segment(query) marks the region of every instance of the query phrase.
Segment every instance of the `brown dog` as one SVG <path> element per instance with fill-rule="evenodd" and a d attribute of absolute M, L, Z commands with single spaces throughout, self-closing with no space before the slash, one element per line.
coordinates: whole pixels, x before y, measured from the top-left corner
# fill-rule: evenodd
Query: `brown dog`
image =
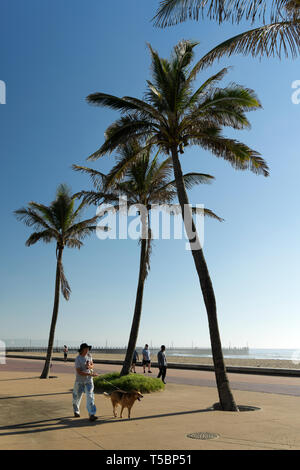
<path fill-rule="evenodd" d="M 136 400 L 140 401 L 143 396 L 140 392 L 136 391 L 128 392 L 118 391 L 114 391 L 109 394 L 105 392 L 104 391 L 104 396 L 111 399 L 113 410 L 114 417 L 117 417 L 116 407 L 120 404 L 121 408 L 120 418 L 122 418 L 122 415 L 124 408 L 128 408 L 128 418 L 130 418 L 130 415 L 131 409 Z"/>

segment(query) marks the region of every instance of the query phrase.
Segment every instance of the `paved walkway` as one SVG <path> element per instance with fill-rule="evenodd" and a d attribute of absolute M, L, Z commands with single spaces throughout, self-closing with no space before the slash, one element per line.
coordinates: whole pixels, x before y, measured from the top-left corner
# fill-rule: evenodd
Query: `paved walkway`
<path fill-rule="evenodd" d="M 111 402 L 100 394 L 96 395 L 97 413 L 100 419 L 93 424 L 88 421 L 84 397 L 81 406 L 81 418 L 73 418 L 71 402 L 71 392 L 74 381 L 74 375 L 66 372 L 67 364 L 64 372 L 58 371 L 58 364 L 55 373 L 57 378 L 41 380 L 36 372 L 28 369 L 34 364 L 22 360 L 23 370 L 18 372 L 10 361 L 6 366 L 0 365 L 0 449 L 105 449 L 109 450 L 124 449 L 163 449 L 167 450 L 202 449 L 300 449 L 300 428 L 299 397 L 235 390 L 235 396 L 238 404 L 257 406 L 261 410 L 236 413 L 213 411 L 210 406 L 218 400 L 216 388 L 168 383 L 164 392 L 159 392 L 144 396 L 141 402 L 136 402 L 132 411 L 132 419 L 113 419 Z M 204 432 L 215 433 L 220 436 L 214 440 L 203 441 L 188 438 L 187 433 Z"/>
<path fill-rule="evenodd" d="M 240 374 L 228 374 L 231 386 L 233 390 L 250 391 L 297 396 L 300 396 L 300 377 L 280 377 Z M 177 370 L 168 370 L 167 379 L 168 383 L 202 386 L 216 388 L 215 376 L 213 372 L 205 371 Z M 34 372 L 38 375 L 41 372 L 44 362 L 40 360 L 18 359 L 7 358 L 7 364 L 0 366 L 0 371 L 23 371 Z M 53 362 L 51 373 L 53 375 L 60 373 L 69 373 L 74 374 L 74 363 Z M 116 365 L 112 365 L 96 364 L 95 370 L 101 374 L 120 370 L 120 366 Z M 153 376 L 156 376 L 157 369 L 153 368 Z M 142 367 L 137 367 L 138 372 L 142 371 Z"/>

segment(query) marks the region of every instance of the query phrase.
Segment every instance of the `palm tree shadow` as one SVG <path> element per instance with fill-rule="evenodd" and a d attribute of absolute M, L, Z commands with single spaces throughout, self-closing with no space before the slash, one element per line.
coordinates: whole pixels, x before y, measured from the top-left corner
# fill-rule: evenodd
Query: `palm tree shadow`
<path fill-rule="evenodd" d="M 0 379 L 0 382 L 5 381 L 9 381 L 24 380 L 36 379 L 40 379 L 40 376 L 36 376 L 32 377 L 24 377 L 18 378 L 4 379 Z"/>
<path fill-rule="evenodd" d="M 99 419 L 91 424 L 87 418 L 83 419 L 75 418 L 72 416 L 61 417 L 24 423 L 13 425 L 8 425 L 0 427 L 0 436 L 7 436 L 37 433 L 39 433 L 47 431 L 62 430 L 70 428 L 78 428 L 90 426 L 94 426 L 131 421 L 137 421 L 160 418 L 184 415 L 201 413 L 214 411 L 215 410 L 211 407 L 204 409 L 160 414 L 130 418 L 118 418 L 108 417 L 105 419 Z"/>
<path fill-rule="evenodd" d="M 52 393 L 38 394 L 26 395 L 12 396 L 8 396 L 0 397 L 0 400 L 6 400 L 22 398 L 35 397 L 42 397 L 46 396 L 59 395 L 70 394 L 73 392 L 69 391 L 67 392 L 58 392 Z"/>

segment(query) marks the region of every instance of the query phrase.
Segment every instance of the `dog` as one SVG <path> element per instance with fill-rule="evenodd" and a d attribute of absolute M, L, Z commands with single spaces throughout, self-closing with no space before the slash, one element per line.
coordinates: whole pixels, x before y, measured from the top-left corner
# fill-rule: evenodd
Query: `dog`
<path fill-rule="evenodd" d="M 120 391 L 114 391 L 110 393 L 108 393 L 104 392 L 104 396 L 111 399 L 112 404 L 113 408 L 113 412 L 115 419 L 117 416 L 116 408 L 119 404 L 121 407 L 120 419 L 121 417 L 122 419 L 122 415 L 124 408 L 128 408 L 128 416 L 129 420 L 130 418 L 131 409 L 136 400 L 140 401 L 143 396 L 139 391 L 126 392 Z"/>

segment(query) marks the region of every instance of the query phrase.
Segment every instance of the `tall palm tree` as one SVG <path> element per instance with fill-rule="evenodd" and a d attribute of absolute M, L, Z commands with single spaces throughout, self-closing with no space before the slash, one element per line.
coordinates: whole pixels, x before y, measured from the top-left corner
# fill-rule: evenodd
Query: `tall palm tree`
<path fill-rule="evenodd" d="M 225 41 L 216 47 L 203 57 L 199 66 L 203 67 L 209 65 L 216 59 L 238 53 L 255 57 L 264 55 L 281 57 L 290 55 L 294 58 L 300 53 L 300 0 L 162 0 L 154 18 L 156 26 L 164 27 L 176 24 L 191 19 L 197 20 L 205 15 L 221 24 L 226 21 L 231 21 L 238 24 L 243 20 L 249 21 L 252 26 L 258 19 L 262 24 L 241 33 Z"/>
<path fill-rule="evenodd" d="M 98 218 L 98 216 L 85 220 L 81 220 L 85 204 L 81 202 L 76 210 L 75 205 L 75 197 L 71 195 L 70 190 L 67 186 L 62 184 L 58 186 L 55 200 L 48 206 L 35 202 L 30 202 L 27 206 L 15 211 L 15 214 L 18 220 L 23 222 L 28 226 L 36 229 L 29 237 L 26 242 L 26 246 L 31 246 L 40 241 L 47 243 L 54 241 L 56 244 L 56 257 L 57 261 L 56 272 L 54 303 L 45 364 L 42 372 L 40 378 L 48 378 L 53 349 L 55 330 L 58 315 L 60 295 L 60 289 L 65 299 L 69 300 L 71 290 L 68 282 L 65 276 L 62 261 L 64 247 L 80 249 L 83 244 L 82 240 L 88 235 L 94 232 L 96 228 L 95 223 Z"/>
<path fill-rule="evenodd" d="M 128 207 L 135 207 L 139 211 L 141 226 L 140 251 L 140 265 L 134 312 L 125 360 L 121 371 L 121 375 L 129 374 L 137 341 L 142 310 L 143 295 L 145 282 L 150 268 L 151 242 L 151 223 L 150 216 L 151 210 L 162 204 L 166 211 L 176 196 L 175 180 L 171 180 L 172 168 L 171 158 L 166 159 L 162 162 L 159 161 L 159 152 L 151 159 L 151 147 L 144 148 L 135 138 L 123 145 L 119 149 L 116 164 L 107 176 L 93 169 L 76 165 L 73 165 L 74 170 L 88 174 L 92 180 L 95 190 L 91 191 L 82 191 L 77 194 L 90 204 L 109 203 L 115 210 L 121 210 L 124 201 Z M 196 173 L 189 173 L 182 176 L 186 186 L 190 188 L 197 184 L 210 183 L 213 179 L 211 175 Z M 218 216 L 208 209 L 204 209 L 204 214 L 221 221 Z M 124 168 L 124 160 L 129 160 L 132 162 Z M 132 157 L 138 153 L 139 157 L 132 161 Z M 172 205 L 169 210 L 176 211 L 176 207 Z"/>
<path fill-rule="evenodd" d="M 129 374 L 137 341 L 141 317 L 145 282 L 150 268 L 151 242 L 151 228 L 150 211 L 158 205 L 162 205 L 166 211 L 176 196 L 175 180 L 171 180 L 172 166 L 171 158 L 167 158 L 163 162 L 159 162 L 159 151 L 155 156 L 151 157 L 152 146 L 145 148 L 136 139 L 132 139 L 120 147 L 116 158 L 117 162 L 108 175 L 93 169 L 73 164 L 73 169 L 87 174 L 91 177 L 95 191 L 82 191 L 76 195 L 89 204 L 110 203 L 115 210 L 121 210 L 126 200 L 126 207 L 134 207 L 139 210 L 141 224 L 140 253 L 140 265 L 134 312 L 125 359 L 121 371 L 121 375 Z M 182 176 L 188 189 L 198 184 L 210 183 L 214 178 L 210 175 L 199 173 L 188 173 Z M 208 209 L 192 208 L 193 212 L 203 211 L 205 215 L 223 221 L 215 213 Z M 176 212 L 176 207 L 172 204 L 169 209 Z M 129 160 L 131 164 L 124 166 L 124 160 Z M 140 157 L 132 159 L 137 153 Z"/>
<path fill-rule="evenodd" d="M 184 41 L 176 46 L 170 60 L 162 59 L 149 45 L 152 58 L 152 82 L 148 80 L 148 87 L 144 100 L 126 96 L 122 98 L 98 92 L 87 96 L 87 102 L 100 106 L 105 106 L 121 112 L 122 116 L 107 128 L 105 143 L 88 158 L 94 160 L 113 151 L 132 137 L 145 138 L 145 148 L 155 144 L 172 160 L 177 192 L 184 222 L 201 287 L 207 312 L 216 378 L 221 407 L 225 410 L 238 410 L 229 386 L 222 350 L 217 318 L 217 310 L 213 287 L 202 249 L 192 217 L 179 157 L 188 145 L 196 145 L 211 151 L 214 155 L 225 159 L 236 169 L 244 170 L 249 169 L 257 174 L 268 175 L 268 167 L 259 154 L 241 142 L 224 137 L 221 132 L 224 126 L 240 129 L 250 128 L 250 124 L 246 116 L 246 111 L 258 109 L 260 104 L 254 92 L 239 85 L 233 85 L 223 88 L 217 88 L 216 85 L 224 76 L 228 69 L 222 70 L 207 80 L 193 91 L 193 85 L 198 73 L 197 65 L 192 67 L 195 43 Z M 118 165 L 117 172 L 124 171 L 141 152 L 137 151 L 129 157 L 125 157 Z"/>

